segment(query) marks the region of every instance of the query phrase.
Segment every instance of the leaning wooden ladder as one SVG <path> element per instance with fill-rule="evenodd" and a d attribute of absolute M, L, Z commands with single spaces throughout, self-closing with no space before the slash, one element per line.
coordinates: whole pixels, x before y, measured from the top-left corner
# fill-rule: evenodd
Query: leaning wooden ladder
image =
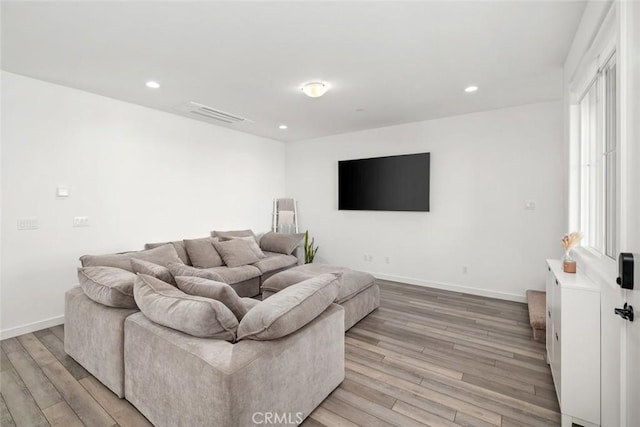
<path fill-rule="evenodd" d="M 298 233 L 298 222 L 297 203 L 295 199 L 287 198 L 282 198 L 278 199 L 274 199 L 273 203 L 272 224 L 272 231 L 276 232 L 291 233 Z"/>

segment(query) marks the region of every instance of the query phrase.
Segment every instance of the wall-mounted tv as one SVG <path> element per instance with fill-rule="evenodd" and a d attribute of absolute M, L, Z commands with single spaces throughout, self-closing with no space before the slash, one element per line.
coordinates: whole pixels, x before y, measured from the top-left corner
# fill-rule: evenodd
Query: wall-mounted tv
<path fill-rule="evenodd" d="M 339 210 L 403 211 L 429 212 L 430 166 L 430 153 L 413 154 L 363 159 L 339 161 L 339 189 L 338 202 Z"/>

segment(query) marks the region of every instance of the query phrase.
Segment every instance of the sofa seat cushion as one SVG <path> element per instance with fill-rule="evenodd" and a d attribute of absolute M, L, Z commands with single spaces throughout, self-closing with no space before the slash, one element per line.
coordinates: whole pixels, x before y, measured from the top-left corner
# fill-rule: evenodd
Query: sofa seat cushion
<path fill-rule="evenodd" d="M 177 263 L 173 263 L 168 266 L 169 270 L 174 277 L 181 276 L 187 276 L 204 278 L 205 279 L 223 282 L 223 278 L 215 271 L 213 271 L 213 268 L 198 268 Z"/>
<path fill-rule="evenodd" d="M 166 267 L 171 263 L 182 263 L 173 245 L 167 244 L 152 249 L 146 250 L 114 254 L 96 255 L 85 255 L 79 258 L 83 267 L 96 266 L 114 267 L 133 272 L 130 260 L 133 258 L 148 261 Z"/>
<path fill-rule="evenodd" d="M 139 274 L 135 280 L 134 287 L 134 294 L 136 302 L 144 315 L 154 322 L 159 324 L 197 337 L 222 339 L 234 342 L 238 323 L 237 318 L 222 302 L 212 299 L 189 295 L 174 287 L 151 276 Z"/>
<path fill-rule="evenodd" d="M 154 277 L 165 282 L 175 286 L 176 284 L 174 277 L 168 268 L 163 266 L 142 260 L 134 259 L 130 260 L 134 273 L 146 274 Z"/>
<path fill-rule="evenodd" d="M 178 288 L 187 294 L 197 296 L 214 299 L 223 303 L 228 308 L 229 308 L 239 321 L 248 311 L 245 304 L 232 287 L 228 284 L 196 277 L 182 276 L 177 276 L 176 280 Z"/>
<path fill-rule="evenodd" d="M 296 257 L 291 255 L 286 255 L 277 253 L 269 252 L 265 252 L 266 257 L 252 264 L 255 267 L 259 269 L 261 273 L 265 273 L 288 267 L 295 265 L 298 261 Z"/>
<path fill-rule="evenodd" d="M 251 265 L 243 265 L 245 266 L 233 267 L 217 267 L 209 269 L 219 275 L 224 283 L 233 284 L 241 282 L 258 277 L 259 277 L 261 273 L 259 269 Z"/>
<path fill-rule="evenodd" d="M 342 273 L 342 276 L 338 279 L 339 291 L 335 302 L 341 304 L 347 301 L 359 293 L 371 286 L 375 283 L 375 277 L 368 273 L 353 270 L 348 268 L 329 265 L 312 263 L 298 266 L 276 274 L 266 280 L 261 287 L 262 291 L 267 291 L 269 294 L 278 292 L 290 286 L 321 274 L 332 273 Z"/>
<path fill-rule="evenodd" d="M 261 302 L 254 307 L 243 317 L 238 327 L 238 339 L 267 340 L 274 340 L 288 335 L 303 327 L 317 317 L 331 305 L 337 296 L 338 290 L 337 278 L 339 278 L 339 274 L 323 274 L 304 281 L 294 286 L 285 289 L 267 300 Z"/>
<path fill-rule="evenodd" d="M 78 278 L 80 286 L 86 295 L 92 300 L 106 306 L 117 308 L 136 308 L 133 289 L 136 275 L 129 271 L 118 268 L 110 267 L 95 266 L 78 268 Z"/>

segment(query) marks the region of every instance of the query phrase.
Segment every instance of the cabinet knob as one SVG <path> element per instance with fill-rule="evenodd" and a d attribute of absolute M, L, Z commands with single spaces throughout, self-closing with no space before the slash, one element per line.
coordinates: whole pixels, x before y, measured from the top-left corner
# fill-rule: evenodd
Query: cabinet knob
<path fill-rule="evenodd" d="M 555 281 L 556 286 L 557 285 L 559 284 L 557 278 Z"/>
<path fill-rule="evenodd" d="M 557 332 L 555 334 L 556 341 L 558 341 L 559 338 Z"/>
<path fill-rule="evenodd" d="M 548 317 L 551 318 L 551 313 L 552 312 L 548 311 Z"/>

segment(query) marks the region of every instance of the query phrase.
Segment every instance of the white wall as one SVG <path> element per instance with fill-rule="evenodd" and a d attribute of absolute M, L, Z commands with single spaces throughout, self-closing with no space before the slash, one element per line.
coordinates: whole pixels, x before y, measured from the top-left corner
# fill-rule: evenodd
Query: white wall
<path fill-rule="evenodd" d="M 77 283 L 75 269 L 80 255 L 140 249 L 145 242 L 205 236 L 212 229 L 252 228 L 264 232 L 270 227 L 272 199 L 283 195 L 285 188 L 285 148 L 283 143 L 250 135 L 53 84 L 2 72 L 2 219 L 1 298 L 0 331 L 3 338 L 61 322 L 64 309 L 64 292 Z M 39 230 L 17 231 L 17 217 L 38 217 Z M 73 216 L 89 216 L 90 227 L 72 228 Z M 54 197 L 58 185 L 71 187 L 71 197 L 64 199 Z"/>
<path fill-rule="evenodd" d="M 323 261 L 371 272 L 383 278 L 523 301 L 526 289 L 544 289 L 544 259 L 561 255 L 560 239 L 564 231 L 562 101 L 556 101 L 371 130 L 287 144 L 287 195 L 298 199 L 302 230 L 308 229 L 320 246 L 318 257 Z M 431 152 L 431 211 L 427 213 L 401 212 L 358 212 L 337 210 L 337 160 L 410 153 Z M 525 199 L 537 202 L 536 211 L 524 210 Z M 373 262 L 364 262 L 364 254 L 372 255 Z"/>

